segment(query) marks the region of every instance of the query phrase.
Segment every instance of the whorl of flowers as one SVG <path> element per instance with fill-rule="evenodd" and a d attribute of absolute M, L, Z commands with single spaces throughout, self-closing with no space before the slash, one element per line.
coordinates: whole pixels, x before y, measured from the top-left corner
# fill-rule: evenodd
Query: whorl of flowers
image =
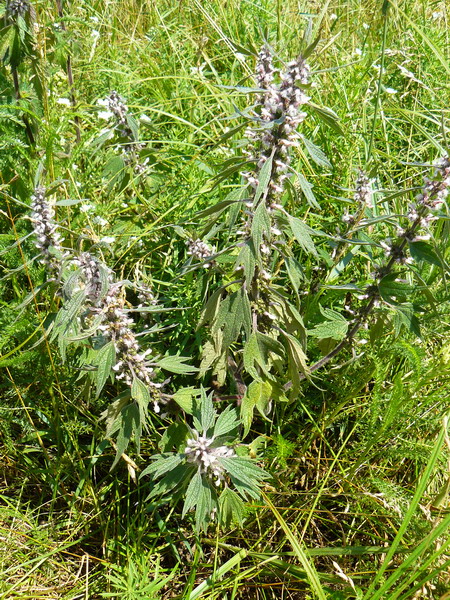
<path fill-rule="evenodd" d="M 19 17 L 23 17 L 30 11 L 31 7 L 29 0 L 8 0 L 6 7 L 6 11 L 7 15 L 11 20 L 15 20 Z"/>
<path fill-rule="evenodd" d="M 108 282 L 111 283 L 111 276 L 109 270 L 99 259 L 88 252 L 83 252 L 73 259 L 72 263 L 81 269 L 86 298 L 92 305 L 96 305 L 100 299 L 102 291 L 102 269 L 107 275 Z"/>
<path fill-rule="evenodd" d="M 288 172 L 290 161 L 290 147 L 298 145 L 299 136 L 297 132 L 298 125 L 306 118 L 306 113 L 301 110 L 302 105 L 306 104 L 309 99 L 296 83 L 307 84 L 309 79 L 309 67 L 301 56 L 295 61 L 288 63 L 286 70 L 280 74 L 280 83 L 274 83 L 274 70 L 272 64 L 269 48 L 263 48 L 258 57 L 258 63 L 256 69 L 256 81 L 265 91 L 258 97 L 258 103 L 261 107 L 258 119 L 259 123 L 259 128 L 247 128 L 246 135 L 251 142 L 250 147 L 244 152 L 249 160 L 256 163 L 255 171 L 242 173 L 252 187 L 256 189 L 259 182 L 258 174 L 269 158 L 273 159 L 273 166 L 269 185 L 268 202 L 269 208 L 276 208 L 275 200 L 283 191 L 284 181 L 290 176 Z"/>
<path fill-rule="evenodd" d="M 110 287 L 98 310 L 103 319 L 102 324 L 98 327 L 105 337 L 112 340 L 115 348 L 117 361 L 113 369 L 118 380 L 123 379 L 127 385 L 131 386 L 135 377 L 151 388 L 149 392 L 153 395 L 155 412 L 159 412 L 159 396 L 156 391 L 162 385 L 151 382 L 153 370 L 148 364 L 146 357 L 151 353 L 150 349 L 142 352 L 138 342 L 132 330 L 134 323 L 132 319 L 128 317 L 124 306 L 125 302 L 122 283 L 114 283 Z"/>
<path fill-rule="evenodd" d="M 431 222 L 437 219 L 434 212 L 441 209 L 449 193 L 450 183 L 450 161 L 448 155 L 435 163 L 434 168 L 434 172 L 432 178 L 425 178 L 425 183 L 421 192 L 416 198 L 416 202 L 410 205 L 407 217 L 411 224 L 409 228 L 398 228 L 397 233 L 397 240 L 394 241 L 390 238 L 380 243 L 387 257 L 394 262 L 405 264 L 412 262 L 411 258 L 407 256 L 405 250 L 407 242 L 413 242 L 424 241 L 430 239 L 430 235 L 416 235 L 420 228 L 427 228 Z"/>
<path fill-rule="evenodd" d="M 188 249 L 187 254 L 198 260 L 202 261 L 214 254 L 215 249 L 202 240 L 197 239 L 197 240 L 191 239 L 186 242 Z M 202 266 L 206 268 L 211 267 L 211 263 L 207 263 Z"/>
<path fill-rule="evenodd" d="M 113 91 L 104 99 L 97 100 L 97 104 L 106 108 L 108 110 L 99 112 L 99 117 L 107 120 L 114 117 L 118 133 L 123 137 L 129 138 L 133 138 L 132 132 L 127 122 L 128 107 L 124 98 L 115 91 Z"/>
<path fill-rule="evenodd" d="M 356 184 L 354 200 L 358 205 L 358 214 L 350 214 L 347 210 L 342 217 L 342 221 L 352 226 L 356 221 L 360 219 L 364 213 L 365 207 L 373 208 L 371 182 L 365 173 L 360 168 Z"/>
<path fill-rule="evenodd" d="M 356 187 L 354 199 L 362 208 L 366 207 L 373 208 L 372 197 L 372 192 L 369 179 L 363 170 L 359 170 L 359 174 L 356 183 Z"/>
<path fill-rule="evenodd" d="M 186 447 L 184 451 L 187 457 L 187 461 L 198 466 L 200 473 L 205 474 L 212 479 L 216 479 L 215 484 L 219 486 L 224 477 L 224 469 L 218 459 L 234 456 L 235 454 L 234 450 L 226 446 L 222 446 L 214 447 L 214 437 L 208 438 L 193 429 L 193 438 L 188 439 Z"/>
<path fill-rule="evenodd" d="M 441 209 L 449 193 L 450 183 L 450 160 L 447 155 L 435 163 L 434 168 L 434 173 L 432 178 L 426 178 L 422 192 L 416 198 L 416 202 L 410 205 L 408 215 L 408 219 L 413 223 L 419 220 L 422 227 L 426 227 L 437 218 L 432 212 Z"/>
<path fill-rule="evenodd" d="M 155 306 L 158 304 L 158 300 L 157 300 L 151 287 L 142 283 L 137 289 L 137 295 L 139 302 L 137 308 L 142 309 L 150 305 Z M 142 317 L 147 318 L 149 317 L 149 313 L 143 310 L 139 313 Z"/>
<path fill-rule="evenodd" d="M 36 236 L 36 246 L 42 256 L 41 262 L 45 263 L 50 270 L 56 270 L 59 266 L 59 259 L 51 252 L 50 248 L 63 255 L 61 243 L 63 240 L 57 231 L 58 227 L 54 219 L 55 213 L 54 209 L 47 199 L 46 194 L 46 189 L 43 187 L 36 187 L 31 198 L 32 201 L 31 206 L 32 211 L 31 218 L 34 228 L 34 232 Z"/>

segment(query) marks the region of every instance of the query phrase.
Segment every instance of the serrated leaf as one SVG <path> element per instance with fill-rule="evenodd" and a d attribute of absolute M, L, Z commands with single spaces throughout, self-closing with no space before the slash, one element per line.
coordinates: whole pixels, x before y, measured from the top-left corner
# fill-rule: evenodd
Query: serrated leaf
<path fill-rule="evenodd" d="M 266 472 L 254 463 L 251 459 L 237 456 L 219 458 L 218 460 L 227 472 L 239 492 L 243 497 L 247 494 L 256 499 L 260 496 L 259 486 L 260 482 L 270 477 Z"/>
<path fill-rule="evenodd" d="M 259 367 L 266 377 L 272 377 L 267 364 L 266 365 L 267 356 L 267 352 L 264 354 L 261 349 L 257 333 L 253 332 L 244 346 L 243 353 L 243 360 L 244 368 L 248 374 L 252 376 L 256 380 L 261 380 L 261 376 L 256 367 Z"/>
<path fill-rule="evenodd" d="M 163 453 L 171 452 L 174 448 L 178 449 L 185 443 L 189 433 L 189 428 L 185 423 L 177 422 L 173 422 L 167 427 L 158 443 L 159 450 Z"/>
<path fill-rule="evenodd" d="M 134 433 L 136 442 L 138 454 L 140 449 L 139 444 L 142 432 L 141 414 L 138 406 L 135 402 L 129 405 L 124 407 L 121 413 L 121 422 L 116 442 L 116 454 L 111 470 L 116 466 L 120 458 L 126 450 Z"/>
<path fill-rule="evenodd" d="M 213 434 L 216 438 L 224 435 L 230 432 L 235 429 L 239 426 L 239 419 L 237 409 L 228 407 L 223 412 L 219 414 L 215 425 Z"/>
<path fill-rule="evenodd" d="M 305 251 L 317 257 L 317 252 L 313 241 L 310 234 L 311 229 L 304 223 L 300 219 L 296 217 L 289 215 L 288 218 L 289 223 L 292 233 L 299 244 Z"/>
<path fill-rule="evenodd" d="M 256 250 L 252 238 L 245 241 L 236 260 L 235 270 L 238 272 L 242 269 L 245 280 L 249 282 L 252 281 L 256 265 Z"/>
<path fill-rule="evenodd" d="M 198 329 L 207 323 L 212 323 L 217 315 L 221 302 L 224 289 L 221 287 L 212 294 L 208 300 L 203 310 L 198 324 L 196 329 Z"/>
<path fill-rule="evenodd" d="M 146 384 L 138 378 L 134 377 L 132 382 L 131 391 L 131 395 L 133 399 L 137 402 L 139 406 L 146 408 L 151 400 L 148 385 Z"/>
<path fill-rule="evenodd" d="M 185 500 L 183 507 L 182 514 L 183 519 L 187 512 L 197 504 L 200 495 L 202 491 L 202 476 L 198 470 L 192 478 L 190 482 L 186 491 Z"/>
<path fill-rule="evenodd" d="M 256 190 L 254 199 L 253 206 L 256 207 L 258 203 L 260 198 L 266 194 L 268 187 L 270 181 L 272 176 L 272 166 L 273 156 L 270 156 L 266 161 L 259 172 L 258 179 L 258 185 Z"/>
<path fill-rule="evenodd" d="M 298 182 L 301 189 L 308 203 L 312 207 L 316 209 L 320 210 L 320 206 L 318 203 L 312 190 L 314 186 L 308 182 L 305 177 L 301 173 L 297 173 Z"/>
<path fill-rule="evenodd" d="M 206 528 L 210 520 L 211 511 L 216 507 L 213 502 L 213 496 L 217 497 L 206 478 L 201 477 L 201 488 L 197 500 L 195 516 L 196 532 Z"/>
<path fill-rule="evenodd" d="M 299 262 L 292 257 L 285 256 L 284 259 L 288 276 L 295 291 L 298 292 L 300 286 L 305 279 L 304 272 Z"/>
<path fill-rule="evenodd" d="M 201 394 L 200 417 L 200 421 L 204 432 L 208 431 L 213 425 L 216 417 L 216 412 L 213 405 L 212 398 L 212 393 L 207 395 L 205 391 L 202 387 L 201 390 Z"/>
<path fill-rule="evenodd" d="M 98 398 L 111 372 L 112 367 L 115 363 L 116 357 L 114 343 L 111 341 L 101 348 L 98 353 L 96 361 L 97 365 L 96 384 L 96 398 Z"/>
<path fill-rule="evenodd" d="M 281 332 L 286 341 L 286 349 L 288 357 L 288 371 L 293 384 L 294 389 L 298 389 L 300 385 L 300 381 L 299 372 L 303 373 L 306 377 L 310 377 L 310 370 L 306 362 L 307 358 L 300 344 L 296 338 L 285 332 Z"/>
<path fill-rule="evenodd" d="M 321 339 L 326 339 L 330 338 L 337 341 L 340 341 L 345 338 L 348 328 L 348 323 L 344 321 L 338 320 L 328 321 L 321 323 L 317 324 L 312 330 L 307 330 L 310 337 Z"/>
<path fill-rule="evenodd" d="M 419 241 L 415 242 L 409 242 L 409 248 L 412 258 L 417 262 L 424 261 L 442 268 L 443 266 L 442 262 L 430 244 L 429 244 L 424 241 Z"/>
<path fill-rule="evenodd" d="M 152 475 L 155 480 L 160 477 L 166 473 L 173 470 L 185 460 L 184 454 L 167 453 L 163 455 L 155 455 L 151 458 L 155 460 L 143 470 L 139 477 L 140 478 L 146 475 Z"/>
<path fill-rule="evenodd" d="M 309 154 L 314 162 L 320 166 L 324 166 L 328 168 L 333 168 L 330 162 L 323 151 L 310 140 L 304 136 L 301 137 Z"/>
<path fill-rule="evenodd" d="M 193 397 L 198 394 L 198 390 L 193 387 L 188 387 L 177 390 L 173 396 L 173 400 L 188 414 L 192 414 L 193 406 Z"/>
<path fill-rule="evenodd" d="M 183 374 L 191 374 L 197 372 L 199 369 L 190 365 L 185 365 L 186 361 L 191 360 L 190 357 L 176 356 L 167 356 L 156 361 L 156 365 L 163 369 L 174 373 Z"/>
<path fill-rule="evenodd" d="M 405 298 L 412 293 L 414 289 L 409 285 L 398 280 L 397 282 L 398 274 L 392 273 L 382 278 L 379 284 L 379 291 L 382 299 L 391 304 L 396 304 L 398 298 Z"/>
<path fill-rule="evenodd" d="M 180 464 L 164 476 L 161 480 L 154 484 L 150 493 L 147 497 L 146 500 L 169 493 L 176 488 L 178 492 L 193 471 L 192 465 Z"/>
<path fill-rule="evenodd" d="M 245 438 L 249 433 L 253 418 L 254 409 L 257 408 L 261 415 L 265 417 L 271 399 L 272 387 L 269 381 L 253 381 L 248 387 L 241 404 L 241 417 L 244 427 L 243 438 Z"/>
<path fill-rule="evenodd" d="M 223 347 L 227 348 L 237 340 L 237 339 L 242 328 L 248 335 L 251 329 L 251 308 L 246 291 L 243 287 L 228 296 L 221 304 L 213 329 L 213 334 L 221 327 L 223 332 Z"/>
<path fill-rule="evenodd" d="M 220 214 L 227 208 L 231 205 L 236 203 L 240 204 L 245 188 L 239 187 L 239 188 L 232 190 L 226 197 L 223 201 L 219 202 L 214 205 L 207 208 L 201 211 L 197 212 L 195 216 L 199 219 L 209 216 L 213 214 Z"/>
<path fill-rule="evenodd" d="M 253 240 L 253 246 L 255 250 L 257 257 L 259 257 L 260 251 L 260 247 L 264 239 L 264 234 L 268 239 L 270 231 L 270 220 L 266 205 L 265 203 L 261 203 L 257 208 L 255 212 L 253 217 L 251 229 L 251 233 Z"/>
<path fill-rule="evenodd" d="M 229 488 L 225 488 L 222 492 L 219 498 L 219 522 L 225 527 L 229 527 L 234 522 L 241 526 L 243 525 L 244 509 L 244 505 L 238 494 Z"/>

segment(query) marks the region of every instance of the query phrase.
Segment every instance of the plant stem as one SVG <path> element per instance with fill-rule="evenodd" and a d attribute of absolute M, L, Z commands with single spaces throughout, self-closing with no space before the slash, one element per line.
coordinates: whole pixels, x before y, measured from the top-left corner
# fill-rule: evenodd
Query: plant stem
<path fill-rule="evenodd" d="M 16 100 L 19 101 L 22 97 L 20 91 L 20 86 L 18 72 L 15 66 L 11 68 L 13 80 Z M 33 132 L 27 115 L 23 113 L 22 118 L 25 125 L 26 133 L 31 146 L 35 147 L 35 140 Z"/>
<path fill-rule="evenodd" d="M 67 56 L 66 65 L 66 69 L 69 86 L 70 100 L 73 107 L 77 106 L 76 105 L 76 101 L 73 75 L 71 57 L 70 52 Z M 56 0 L 57 8 L 59 17 L 61 20 L 61 30 L 66 31 L 64 20 L 64 14 L 61 0 Z M 76 142 L 80 144 L 81 138 L 80 125 L 80 121 L 78 115 L 75 115 L 74 119 L 75 123 Z"/>

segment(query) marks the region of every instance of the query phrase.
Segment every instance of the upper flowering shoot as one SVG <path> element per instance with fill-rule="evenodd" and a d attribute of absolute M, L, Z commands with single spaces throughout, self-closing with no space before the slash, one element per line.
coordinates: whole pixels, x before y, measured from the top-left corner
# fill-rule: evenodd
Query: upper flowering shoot
<path fill-rule="evenodd" d="M 258 187 L 260 171 L 268 160 L 272 158 L 272 163 L 269 186 L 266 200 L 269 208 L 276 208 L 275 200 L 283 192 L 285 180 L 289 177 L 290 153 L 290 148 L 297 145 L 299 136 L 297 129 L 299 125 L 305 118 L 307 114 L 300 108 L 310 100 L 296 84 L 304 85 L 308 83 L 309 77 L 309 67 L 301 56 L 296 60 L 288 63 L 285 71 L 280 73 L 280 80 L 278 84 L 274 83 L 274 70 L 269 49 L 264 47 L 259 54 L 256 70 L 256 81 L 263 91 L 258 97 L 259 113 L 256 120 L 256 126 L 247 129 L 246 134 L 251 143 L 249 147 L 244 152 L 249 160 L 257 165 L 252 172 L 246 172 L 242 174 L 254 189 Z"/>
<path fill-rule="evenodd" d="M 29 0 L 8 0 L 6 7 L 6 14 L 11 20 L 16 21 L 20 17 L 24 17 L 30 10 L 31 6 Z"/>
<path fill-rule="evenodd" d="M 111 339 L 115 347 L 117 361 L 113 369 L 116 373 L 117 379 L 123 379 L 127 385 L 132 386 L 134 378 L 138 379 L 149 387 L 153 398 L 155 412 L 159 412 L 159 395 L 155 390 L 161 386 L 151 381 L 153 370 L 148 364 L 145 357 L 150 353 L 150 349 L 142 353 L 139 344 L 132 330 L 134 323 L 132 319 L 128 317 L 124 305 L 125 301 L 122 284 L 116 283 L 111 285 L 101 305 L 97 311 L 102 317 L 102 323 L 99 328 L 107 338 Z"/>
<path fill-rule="evenodd" d="M 123 97 L 119 95 L 116 91 L 112 91 L 108 97 L 97 101 L 97 104 L 106 108 L 108 110 L 99 112 L 99 117 L 107 120 L 114 117 L 118 133 L 123 137 L 133 139 L 133 134 L 128 124 L 127 119 L 128 107 Z"/>
<path fill-rule="evenodd" d="M 97 305 L 102 296 L 103 288 L 108 287 L 111 283 L 111 276 L 110 271 L 98 258 L 87 252 L 82 252 L 80 255 L 73 259 L 73 264 L 80 268 L 81 274 L 83 281 L 86 300 L 93 305 Z"/>
<path fill-rule="evenodd" d="M 205 474 L 212 479 L 215 479 L 215 484 L 218 486 L 224 478 L 225 469 L 218 459 L 235 456 L 235 452 L 232 448 L 225 446 L 214 446 L 214 437 L 209 438 L 205 435 L 201 435 L 198 431 L 194 430 L 192 438 L 188 439 L 184 453 L 187 455 L 187 461 L 198 466 L 200 474 Z"/>
<path fill-rule="evenodd" d="M 360 206 L 362 208 L 368 207 L 369 208 L 373 208 L 372 195 L 372 191 L 369 178 L 367 176 L 364 172 L 360 169 L 358 177 L 356 181 L 355 200 Z"/>
<path fill-rule="evenodd" d="M 209 246 L 205 241 L 191 239 L 186 242 L 188 249 L 187 254 L 200 261 L 203 261 L 209 257 L 214 254 L 215 250 L 212 246 Z M 202 267 L 207 268 L 211 266 L 211 263 L 205 263 Z"/>
<path fill-rule="evenodd" d="M 429 223 L 437 218 L 432 212 L 441 209 L 449 193 L 450 183 L 450 161 L 448 155 L 436 162 L 433 177 L 425 179 L 425 184 L 422 191 L 416 198 L 416 203 L 410 205 L 408 215 L 408 219 L 413 223 L 419 221 L 422 226 L 426 227 Z"/>
<path fill-rule="evenodd" d="M 52 206 L 46 198 L 46 189 L 43 187 L 37 187 L 31 197 L 32 202 L 31 206 L 32 212 L 31 219 L 34 226 L 34 232 L 37 237 L 36 246 L 42 255 L 41 261 L 45 263 L 51 270 L 57 270 L 59 266 L 59 259 L 58 254 L 63 255 L 61 244 L 62 240 L 57 230 L 58 226 L 54 220 L 55 212 Z"/>

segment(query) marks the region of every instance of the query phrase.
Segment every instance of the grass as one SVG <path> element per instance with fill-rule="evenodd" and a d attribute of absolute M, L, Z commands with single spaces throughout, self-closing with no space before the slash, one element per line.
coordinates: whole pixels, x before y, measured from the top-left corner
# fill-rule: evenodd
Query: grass
<path fill-rule="evenodd" d="M 97 243 L 105 236 L 115 236 L 113 247 L 99 246 L 106 261 L 124 280 L 147 274 L 164 304 L 181 310 L 156 315 L 151 323 L 165 328 L 158 343 L 168 352 L 198 357 L 205 332 L 194 331 L 207 293 L 196 274 L 179 275 L 186 248 L 179 227 L 198 231 L 195 213 L 223 199 L 237 183 L 235 174 L 214 185 L 222 163 L 236 155 L 241 134 L 226 135 L 240 121 L 228 117 L 248 104 L 246 95 L 228 86 L 250 86 L 254 63 L 249 54 L 267 38 L 283 58 L 294 56 L 308 22 L 321 40 L 310 59 L 313 73 L 312 102 L 331 108 L 339 117 L 339 128 L 311 113 L 301 129 L 325 153 L 333 168 L 304 151 L 297 157 L 320 205 L 320 211 L 291 202 L 290 210 L 324 232 L 337 229 L 358 166 L 368 171 L 387 194 L 376 196 L 375 214 L 404 212 L 405 198 L 396 191 L 420 186 L 425 167 L 448 149 L 450 18 L 445 2 L 304 1 L 164 1 L 112 0 L 108 2 L 74 0 L 67 6 L 66 33 L 59 28 L 55 3 L 36 1 L 38 70 L 46 84 L 40 104 L 26 69 L 19 71 L 24 101 L 42 145 L 33 153 L 14 104 L 9 68 L 0 70 L 1 175 L 0 264 L 6 278 L 0 280 L 1 455 L 0 516 L 0 598 L 37 599 L 119 598 L 140 599 L 322 599 L 399 600 L 428 597 L 445 600 L 449 587 L 449 455 L 448 427 L 450 359 L 446 284 L 435 266 L 424 273 L 432 308 L 421 313 L 422 338 L 408 333 L 396 338 L 388 325 L 375 343 L 360 344 L 319 373 L 314 383 L 305 381 L 295 402 L 277 406 L 269 421 L 255 420 L 247 441 L 260 441 L 259 456 L 273 476 L 260 501 L 248 503 L 244 528 L 194 533 L 190 517 L 181 522 L 178 508 L 147 503 L 148 487 L 135 479 L 165 428 L 157 418 L 150 435 L 142 439 L 141 459 L 130 449 L 115 471 L 109 472 L 115 451 L 104 438 L 104 422 L 99 418 L 115 394 L 109 389 L 98 398 L 79 380 L 75 356 L 63 365 L 57 349 L 48 343 L 42 330 L 51 301 L 43 295 L 28 303 L 28 294 L 42 282 L 42 271 L 33 258 L 33 239 L 18 240 L 29 232 L 25 207 L 35 173 L 44 167 L 51 181 L 62 180 L 61 197 L 85 199 L 96 207 L 86 214 L 69 206 L 58 206 L 58 217 L 82 248 L 88 234 Z M 111 151 L 95 144 L 103 126 L 93 107 L 114 88 L 126 97 L 132 113 L 144 117 L 139 125 L 153 167 L 145 187 L 132 182 L 118 187 Z M 440 220 L 435 229 L 436 250 L 448 257 L 449 220 Z M 70 95 L 65 68 L 68 49 L 72 55 L 76 107 L 57 103 Z M 318 302 L 305 297 L 304 315 L 314 317 Z M 76 117 L 81 125 L 81 143 L 76 143 Z"/>

